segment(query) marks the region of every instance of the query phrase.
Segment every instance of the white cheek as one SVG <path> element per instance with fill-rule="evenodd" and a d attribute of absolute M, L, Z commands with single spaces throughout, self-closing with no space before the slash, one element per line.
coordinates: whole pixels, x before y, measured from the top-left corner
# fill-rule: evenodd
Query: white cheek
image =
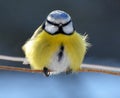
<path fill-rule="evenodd" d="M 58 27 L 48 23 L 46 23 L 45 26 L 45 30 L 50 33 L 53 34 L 58 31 Z"/>
<path fill-rule="evenodd" d="M 71 34 L 74 30 L 72 23 L 71 21 L 69 24 L 63 27 L 63 31 L 67 34 Z"/>

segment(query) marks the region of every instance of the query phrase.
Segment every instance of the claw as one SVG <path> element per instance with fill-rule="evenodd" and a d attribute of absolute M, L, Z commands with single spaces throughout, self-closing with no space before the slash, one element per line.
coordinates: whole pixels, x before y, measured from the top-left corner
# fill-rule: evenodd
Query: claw
<path fill-rule="evenodd" d="M 66 71 L 66 75 L 71 74 L 72 73 L 72 69 L 68 68 Z"/>
<path fill-rule="evenodd" d="M 44 67 L 43 70 L 45 76 L 47 77 L 51 74 L 50 73 L 48 69 L 49 68 Z"/>

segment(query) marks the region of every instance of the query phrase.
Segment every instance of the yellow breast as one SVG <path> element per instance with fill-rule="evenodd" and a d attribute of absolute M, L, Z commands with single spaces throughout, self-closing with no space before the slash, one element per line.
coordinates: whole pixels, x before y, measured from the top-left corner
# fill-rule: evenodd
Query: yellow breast
<path fill-rule="evenodd" d="M 30 63 L 32 68 L 37 69 L 38 69 L 42 70 L 44 66 L 49 67 L 50 63 L 50 61 L 55 53 L 57 53 L 57 51 L 59 51 L 61 45 L 65 46 L 64 47 L 64 51 L 68 58 L 70 62 L 70 68 L 74 71 L 78 71 L 80 68 L 80 66 L 83 60 L 84 56 L 86 52 L 86 42 L 84 38 L 84 37 L 79 34 L 75 32 L 71 35 L 67 35 L 61 34 L 51 35 L 47 33 L 44 31 L 42 31 L 38 36 L 28 41 L 23 47 L 23 48 L 25 52 L 26 57 Z"/>

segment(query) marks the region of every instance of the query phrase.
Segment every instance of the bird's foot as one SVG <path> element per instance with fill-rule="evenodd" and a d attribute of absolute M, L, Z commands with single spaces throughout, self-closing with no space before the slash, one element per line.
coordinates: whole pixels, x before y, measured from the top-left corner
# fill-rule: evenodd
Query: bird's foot
<path fill-rule="evenodd" d="M 48 69 L 49 68 L 44 67 L 43 70 L 45 76 L 47 77 L 51 74 L 50 73 Z"/>
<path fill-rule="evenodd" d="M 70 68 L 69 67 L 66 71 L 66 75 L 71 74 L 72 73 L 72 69 Z"/>

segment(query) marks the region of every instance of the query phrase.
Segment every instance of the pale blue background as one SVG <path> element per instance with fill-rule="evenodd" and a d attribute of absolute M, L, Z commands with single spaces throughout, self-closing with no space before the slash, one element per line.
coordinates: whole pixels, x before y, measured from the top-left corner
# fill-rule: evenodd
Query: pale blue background
<path fill-rule="evenodd" d="M 0 74 L 0 98 L 74 98 L 72 97 L 77 98 L 119 98 L 120 96 L 120 87 L 119 82 L 120 84 L 120 78 L 119 76 L 115 76 L 103 74 L 93 73 L 82 73 L 70 75 L 66 76 L 67 75 L 62 75 L 52 76 L 47 78 L 40 74 L 24 73 L 15 72 L 11 72 L 1 71 Z"/>

